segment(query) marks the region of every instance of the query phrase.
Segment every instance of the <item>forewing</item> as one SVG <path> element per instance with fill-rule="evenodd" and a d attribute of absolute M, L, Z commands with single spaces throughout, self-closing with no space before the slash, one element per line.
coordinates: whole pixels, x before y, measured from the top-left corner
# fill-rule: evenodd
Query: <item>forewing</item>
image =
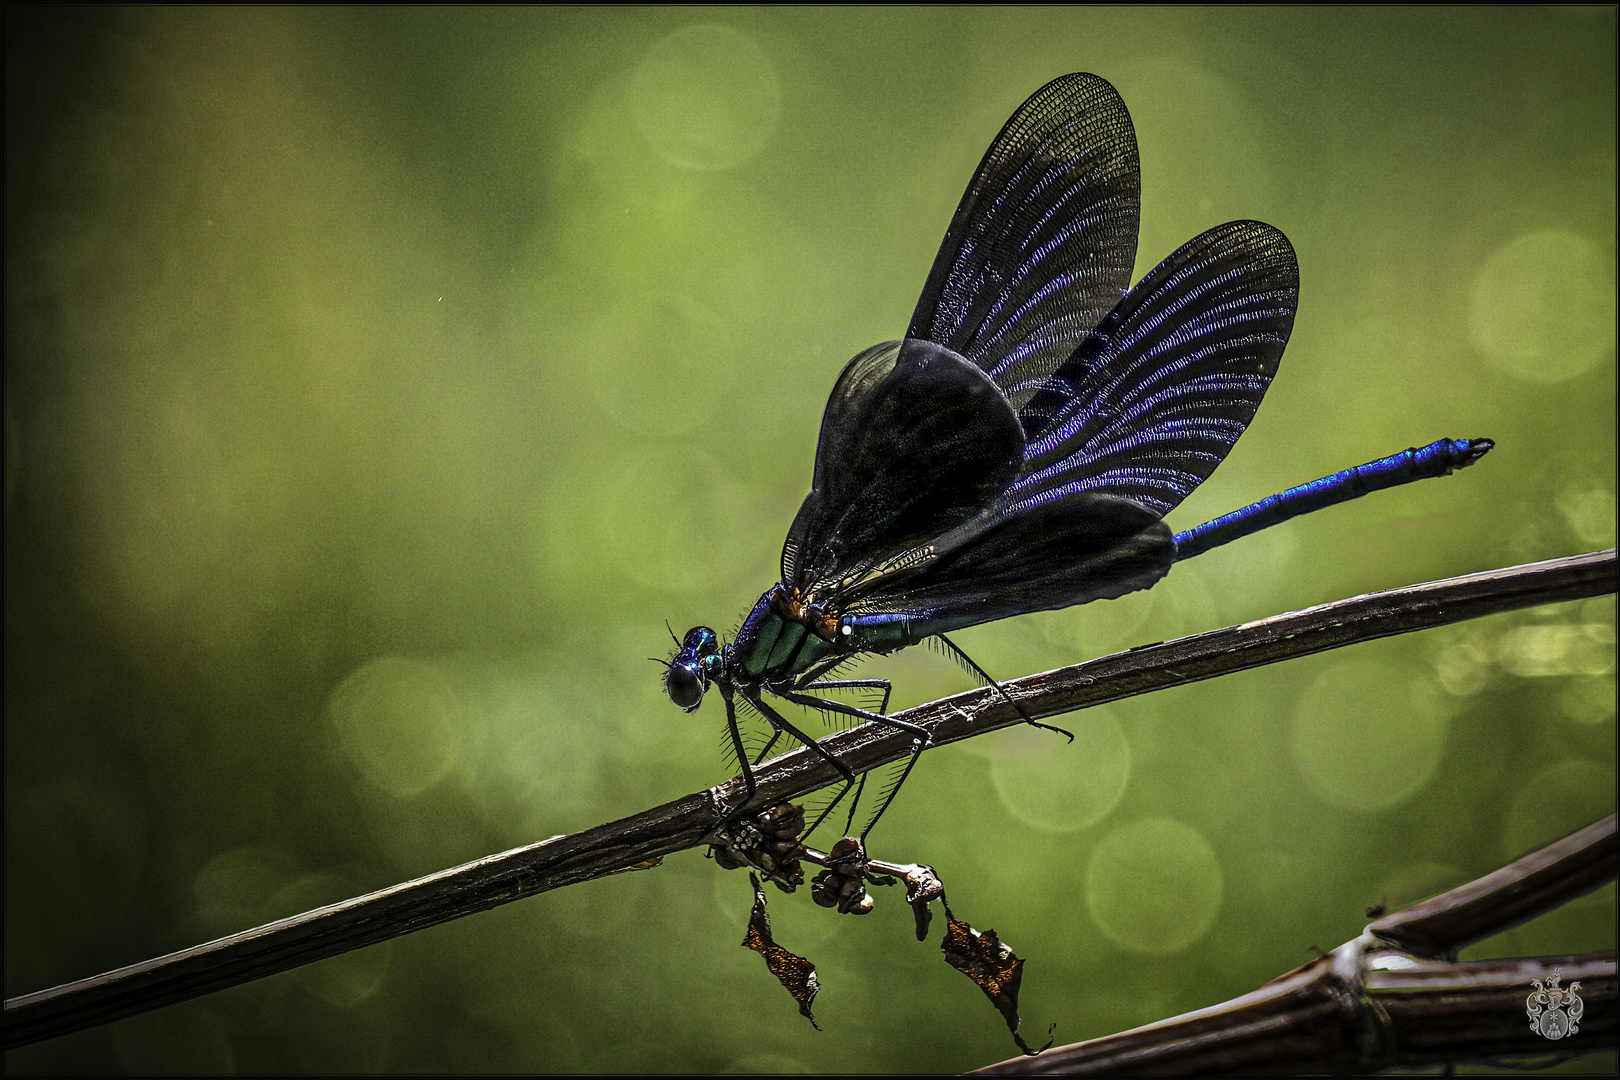
<path fill-rule="evenodd" d="M 1127 109 L 1114 88 L 1098 76 L 1080 73 L 1063 76 L 1040 89 L 1015 112 L 987 150 L 953 218 L 922 293 L 906 336 L 936 342 L 962 355 L 986 371 L 1017 409 L 1112 308 L 1130 283 L 1138 234 L 1140 174 L 1135 136 Z"/>
<path fill-rule="evenodd" d="M 1257 222 L 1234 222 L 1206 232 L 1177 251 L 1138 284 L 1021 410 L 1020 423 L 1029 434 L 1022 475 L 976 516 L 894 562 L 892 572 L 869 577 L 847 598 L 846 609 L 857 614 L 896 614 L 908 619 L 916 637 L 1038 610 L 1056 609 L 1145 588 L 1164 575 L 1175 560 L 1175 542 L 1161 518 L 1211 473 L 1252 418 L 1283 354 L 1297 301 L 1298 275 L 1293 251 L 1280 231 Z"/>
<path fill-rule="evenodd" d="M 1010 518 L 984 515 L 935 540 L 932 557 L 904 571 L 869 583 L 847 609 L 856 614 L 901 614 L 910 618 L 916 638 L 1039 610 L 1058 609 L 1098 599 L 1111 599 L 1151 585 L 1166 573 L 1176 557 L 1172 533 L 1155 511 L 1132 500 L 1100 492 L 1084 492 L 1040 504 Z"/>
<path fill-rule="evenodd" d="M 959 356 L 930 343 L 910 340 L 872 347 L 850 361 L 836 383 L 825 412 L 817 452 L 812 491 L 796 516 L 783 549 L 783 581 L 803 589 L 840 583 L 978 514 L 1019 472 L 1025 436 L 1013 409 L 985 374 Z"/>
<path fill-rule="evenodd" d="M 1046 502 L 1086 490 L 1126 496 L 1164 515 L 1209 476 L 1250 422 L 1278 366 L 1292 326 L 1298 295 L 1298 267 L 1292 247 L 1280 231 L 1261 222 L 1237 221 L 1211 229 L 1183 246 L 1137 284 L 1022 409 L 1020 419 L 1029 436 L 1022 476 L 999 498 L 993 514 L 1014 517 Z"/>

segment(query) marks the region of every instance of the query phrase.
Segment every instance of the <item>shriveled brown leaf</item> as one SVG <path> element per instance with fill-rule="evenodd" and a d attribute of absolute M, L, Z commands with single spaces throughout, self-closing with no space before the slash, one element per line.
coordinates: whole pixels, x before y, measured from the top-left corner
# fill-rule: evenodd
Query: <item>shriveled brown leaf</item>
<path fill-rule="evenodd" d="M 930 865 L 912 865 L 903 868 L 902 879 L 907 887 L 907 901 L 913 909 L 918 941 L 925 941 L 932 916 L 930 903 L 937 899 L 943 903 L 944 895 L 943 883 Z"/>
<path fill-rule="evenodd" d="M 774 942 L 771 936 L 764 889 L 757 875 L 750 872 L 750 878 L 755 894 L 755 900 L 743 946 L 754 950 L 763 956 L 768 968 L 799 1004 L 799 1010 L 819 1032 L 810 1007 L 820 989 L 814 965 L 806 959 L 790 952 Z"/>
<path fill-rule="evenodd" d="M 954 917 L 948 905 L 944 905 L 947 927 L 941 946 L 946 961 L 977 984 L 1001 1013 L 1016 1043 L 1025 1054 L 1033 1056 L 1048 1048 L 1052 1041 L 1038 1049 L 1031 1049 L 1019 1034 L 1018 996 L 1024 961 L 1016 956 L 1010 947 L 1001 941 L 993 929 L 981 933 Z"/>

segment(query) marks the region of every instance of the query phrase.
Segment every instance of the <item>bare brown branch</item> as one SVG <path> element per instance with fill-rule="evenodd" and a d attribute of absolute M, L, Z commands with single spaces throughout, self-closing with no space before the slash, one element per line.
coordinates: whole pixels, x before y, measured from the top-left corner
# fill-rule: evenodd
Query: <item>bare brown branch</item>
<path fill-rule="evenodd" d="M 1364 1074 L 1399 1066 L 1422 1067 L 1441 1063 L 1578 1054 L 1615 1049 L 1619 1029 L 1616 954 L 1460 962 L 1426 959 L 1398 949 L 1383 935 L 1398 931 L 1431 943 L 1443 938 L 1455 945 L 1487 935 L 1555 907 L 1614 878 L 1620 849 L 1614 814 L 1482 878 L 1374 922 L 1357 938 L 1252 992 L 1222 1004 L 1110 1036 L 1051 1050 L 1037 1058 L 1018 1057 L 978 1071 L 985 1074 L 1050 1075 L 1241 1075 L 1311 1073 Z M 1534 979 L 1547 980 L 1557 973 L 1567 986 L 1578 982 L 1585 1010 L 1577 1032 L 1555 1043 L 1530 1028 L 1524 1007 Z"/>
<path fill-rule="evenodd" d="M 8 1049 L 155 1009 L 408 933 L 555 888 L 634 868 L 668 854 L 698 845 L 744 789 L 740 777 L 725 784 L 593 829 L 515 849 L 166 956 L 4 1002 L 3 1048 Z M 1499 612 L 1615 592 L 1616 556 L 1612 549 L 1376 593 L 1128 651 L 1004 684 L 1032 716 L 1044 717 L 1360 642 Z M 1022 722 L 1018 712 L 991 690 L 977 690 L 920 706 L 897 716 L 928 728 L 936 743 L 955 741 Z M 761 806 L 797 799 L 837 778 L 820 758 L 800 748 L 756 769 Z M 864 771 L 909 754 L 909 735 L 869 723 L 831 736 L 821 744 L 856 771 Z"/>
<path fill-rule="evenodd" d="M 1420 1067 L 1451 1062 L 1576 1055 L 1616 1048 L 1616 954 L 1606 954 L 1457 963 L 1413 960 L 1398 952 L 1357 954 L 1361 938 L 1251 993 L 1223 1004 L 1108 1037 L 1002 1062 L 969 1075 L 1135 1075 L 1182 1076 L 1343 1074 L 1364 1075 L 1399 1066 Z M 1532 1031 L 1524 1016 L 1532 979 L 1546 980 L 1556 971 L 1567 981 L 1579 981 L 1586 1010 L 1579 1033 L 1555 1044 Z M 1411 964 L 1398 970 L 1369 970 L 1359 985 L 1340 970 L 1347 955 L 1362 964 Z"/>
<path fill-rule="evenodd" d="M 1579 832 L 1530 854 L 1493 873 L 1369 924 L 1368 932 L 1415 955 L 1433 957 L 1452 955 L 1464 946 L 1502 932 L 1614 880 L 1620 871 L 1620 844 L 1615 843 L 1616 817 L 1612 815 Z"/>

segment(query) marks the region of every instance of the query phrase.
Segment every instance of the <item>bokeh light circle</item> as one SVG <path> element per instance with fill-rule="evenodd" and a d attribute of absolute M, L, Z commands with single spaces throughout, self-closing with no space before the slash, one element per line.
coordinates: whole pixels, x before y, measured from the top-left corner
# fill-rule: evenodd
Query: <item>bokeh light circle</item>
<path fill-rule="evenodd" d="M 295 969 L 292 978 L 307 992 L 329 1005 L 341 1009 L 352 1008 L 374 996 L 385 984 L 389 971 L 393 942 L 384 941 L 336 955 Z M 288 917 L 349 899 L 362 891 L 350 881 L 329 873 L 304 874 L 286 885 L 266 900 L 264 907 L 266 919 Z"/>
<path fill-rule="evenodd" d="M 238 1072 L 238 1056 L 224 1025 L 211 1009 L 204 1005 L 187 1003 L 178 1007 L 159 1010 L 112 1026 L 109 1030 L 114 1051 L 121 1069 L 129 1074 L 195 1075 L 230 1075 Z"/>
<path fill-rule="evenodd" d="M 329 718 L 345 756 L 370 783 L 396 796 L 416 796 L 442 780 L 457 762 L 461 748 L 461 711 L 453 689 L 435 667 L 403 658 L 383 658 L 354 671 L 332 694 L 328 707 Z"/>
<path fill-rule="evenodd" d="M 721 170 L 739 165 L 759 151 L 777 127 L 781 104 L 781 84 L 771 60 L 751 37 L 729 26 L 696 23 L 674 31 L 651 48 L 637 67 L 632 82 L 632 104 L 638 128 L 658 155 L 673 164 L 688 169 Z"/>
<path fill-rule="evenodd" d="M 265 898 L 279 891 L 287 882 L 290 857 L 278 851 L 242 847 L 228 850 L 215 856 L 194 877 L 191 888 L 194 904 L 186 925 L 198 935 L 198 940 L 211 940 L 248 929 L 265 921 Z"/>
<path fill-rule="evenodd" d="M 1384 905 L 1388 914 L 1398 911 L 1469 881 L 1474 876 L 1448 864 L 1424 862 L 1399 865 L 1381 879 L 1374 893 L 1366 895 L 1368 904 L 1376 902 Z"/>
<path fill-rule="evenodd" d="M 734 357 L 720 321 L 709 307 L 686 294 L 660 289 L 637 294 L 606 310 L 599 318 L 591 339 L 589 355 L 592 388 L 605 415 L 636 436 L 669 436 L 707 428 L 719 405 L 716 386 L 726 384 Z"/>
<path fill-rule="evenodd" d="M 1616 772 L 1608 766 L 1587 760 L 1571 759 L 1553 764 L 1539 771 L 1510 799 L 1502 828 L 1501 853 L 1505 858 L 1514 859 L 1571 834 L 1616 811 Z"/>
<path fill-rule="evenodd" d="M 1517 238 L 1492 253 L 1476 279 L 1471 298 L 1468 326 L 1472 343 L 1498 371 L 1529 382 L 1550 383 L 1578 376 L 1614 353 L 1616 328 L 1615 270 L 1613 260 L 1586 238 L 1566 231 L 1542 231 Z"/>
<path fill-rule="evenodd" d="M 1315 796 L 1332 805 L 1365 812 L 1389 808 L 1421 790 L 1433 775 L 1444 746 L 1448 718 L 1436 689 L 1427 681 L 1392 666 L 1365 660 L 1340 662 L 1319 676 L 1301 695 L 1295 705 L 1291 728 L 1291 757 L 1296 770 Z"/>
<path fill-rule="evenodd" d="M 1180 952 L 1201 938 L 1211 927 L 1219 911 L 1225 882 L 1213 849 L 1197 830 L 1169 818 L 1146 818 L 1124 825 L 1107 836 L 1095 849 L 1087 865 L 1085 882 L 1087 907 L 1098 928 L 1113 942 L 1132 951 L 1156 954 Z"/>
<path fill-rule="evenodd" d="M 1198 58 L 1154 54 L 1151 59 L 1127 60 L 1111 65 L 1107 76 L 1126 100 L 1137 133 L 1141 167 L 1141 205 L 1153 211 L 1143 215 L 1134 281 L 1194 234 L 1214 222 L 1236 218 L 1250 208 L 1267 205 L 1276 197 L 1277 171 L 1271 137 L 1241 86 Z M 1232 155 L 1231 146 L 1244 146 L 1243 155 Z"/>
<path fill-rule="evenodd" d="M 1073 744 L 1054 734 L 1024 724 L 995 733 L 991 739 L 991 777 L 999 802 L 1022 823 L 1046 832 L 1072 832 L 1090 825 L 1104 817 L 1117 805 L 1127 785 L 1131 769 L 1130 748 L 1120 724 L 1110 711 L 1098 706 L 1065 719 L 1064 724 L 1075 737 Z"/>
<path fill-rule="evenodd" d="M 749 502 L 733 498 L 736 487 L 725 482 L 722 470 L 708 454 L 696 453 L 661 461 L 629 456 L 607 465 L 593 500 L 594 535 L 597 545 L 593 554 L 599 566 L 649 589 L 684 592 L 704 588 L 736 571 L 734 565 L 726 560 L 704 557 L 716 536 L 732 538 L 747 535 Z"/>

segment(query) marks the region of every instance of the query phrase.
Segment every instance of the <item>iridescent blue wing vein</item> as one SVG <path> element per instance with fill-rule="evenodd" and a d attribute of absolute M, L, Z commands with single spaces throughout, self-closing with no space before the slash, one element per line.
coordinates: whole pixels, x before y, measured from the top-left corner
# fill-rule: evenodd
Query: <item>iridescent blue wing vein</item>
<path fill-rule="evenodd" d="M 1027 438 L 1020 475 L 973 518 L 936 538 L 922 552 L 893 560 L 896 572 L 865 578 L 841 599 L 852 613 L 904 617 L 917 635 L 939 632 L 1032 611 L 1061 608 L 1148 587 L 1176 561 L 1176 545 L 1160 518 L 1210 475 L 1253 417 L 1286 347 L 1297 301 L 1298 273 L 1293 249 L 1278 229 L 1242 220 L 1211 229 L 1179 249 L 1136 285 L 1026 403 L 1019 416 Z"/>
<path fill-rule="evenodd" d="M 1021 476 L 1002 494 L 991 514 L 1015 513 L 1030 505 L 1080 491 L 1099 491 L 1129 497 L 1165 515 L 1212 473 L 1252 419 L 1274 375 L 1291 331 L 1298 295 L 1298 267 L 1292 247 L 1280 231 L 1257 221 L 1236 221 L 1209 230 L 1174 252 L 1130 291 L 1020 411 L 1027 439 Z"/>
<path fill-rule="evenodd" d="M 1137 145 L 1128 111 L 1114 88 L 1096 75 L 1078 73 L 1060 77 L 1040 89 L 1013 114 L 986 152 L 953 217 L 913 315 L 907 337 L 941 344 L 974 363 L 993 379 L 1016 410 L 1113 307 L 1131 282 L 1139 227 L 1140 173 Z"/>
<path fill-rule="evenodd" d="M 783 544 L 781 581 L 804 591 L 827 587 L 887 561 L 968 519 L 1018 475 L 1024 437 L 1015 414 L 1117 303 L 1131 280 L 1138 228 L 1140 187 L 1137 147 L 1128 112 L 1115 89 L 1095 75 L 1076 73 L 1052 80 L 1019 108 L 991 143 L 956 211 L 919 300 L 905 343 L 872 348 L 848 364 L 834 389 L 822 424 L 813 485 Z M 927 372 L 927 385 L 906 386 L 920 372 Z M 964 394 L 977 404 L 952 400 L 952 393 Z M 986 377 L 974 379 L 962 359 Z"/>

